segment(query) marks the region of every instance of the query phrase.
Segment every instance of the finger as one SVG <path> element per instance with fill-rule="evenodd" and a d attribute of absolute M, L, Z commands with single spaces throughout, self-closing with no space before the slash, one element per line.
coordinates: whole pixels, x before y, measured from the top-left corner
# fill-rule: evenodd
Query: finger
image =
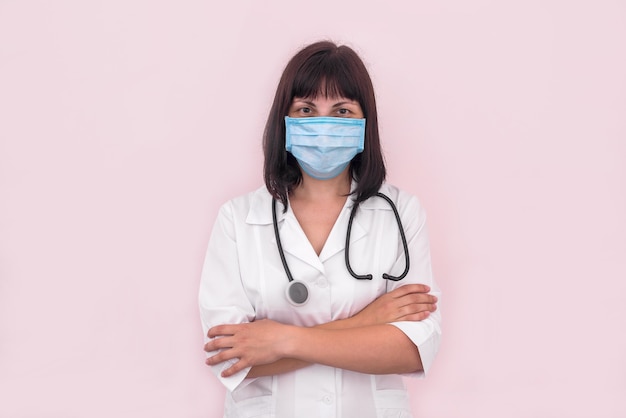
<path fill-rule="evenodd" d="M 423 311 L 419 312 L 404 316 L 404 317 L 400 318 L 401 321 L 411 321 L 416 322 L 421 321 L 427 319 L 430 315 L 430 311 Z"/>
<path fill-rule="evenodd" d="M 421 312 L 428 311 L 428 310 L 424 304 L 412 304 L 410 305 L 406 305 L 402 307 L 398 310 L 398 315 L 401 319 L 402 318 L 406 316 Z"/>
<path fill-rule="evenodd" d="M 437 310 L 437 305 L 435 304 L 416 304 L 414 310 L 416 312 L 420 312 L 424 311 L 433 312 Z"/>
<path fill-rule="evenodd" d="M 414 307 L 413 311 L 416 312 L 422 312 L 426 311 L 429 312 L 433 312 L 437 310 L 437 308 L 436 304 L 415 304 Z"/>
<path fill-rule="evenodd" d="M 395 309 L 399 310 L 406 309 L 417 311 L 425 310 L 416 308 L 419 305 L 432 305 L 436 304 L 435 300 L 428 295 L 422 294 L 411 294 L 409 295 L 405 295 L 404 297 L 395 299 L 394 300 Z"/>
<path fill-rule="evenodd" d="M 213 356 L 209 357 L 205 360 L 205 363 L 210 366 L 212 366 L 220 363 L 225 360 L 222 360 L 221 352 Z"/>
<path fill-rule="evenodd" d="M 430 292 L 430 287 L 424 284 L 408 284 L 399 287 L 391 292 L 396 297 L 401 297 L 408 294 L 413 293 L 426 293 Z"/>
<path fill-rule="evenodd" d="M 224 377 L 229 377 L 233 375 L 246 368 L 248 366 L 241 359 L 234 364 L 226 370 L 222 371 L 221 376 Z"/>
<path fill-rule="evenodd" d="M 424 293 L 413 293 L 402 296 L 404 297 L 397 298 L 397 303 L 401 304 L 417 304 L 424 303 L 433 304 L 437 303 L 438 299 L 436 296 Z"/>
<path fill-rule="evenodd" d="M 220 337 L 212 340 L 206 343 L 203 349 L 208 352 L 219 350 L 219 349 L 232 348 L 234 343 L 231 337 Z"/>
<path fill-rule="evenodd" d="M 401 318 L 415 314 L 423 312 L 427 312 L 429 313 L 434 312 L 438 307 L 434 304 L 429 304 L 420 303 L 416 304 L 405 305 L 398 310 L 399 317 Z"/>
<path fill-rule="evenodd" d="M 234 349 L 227 349 L 223 350 L 216 354 L 207 358 L 204 362 L 208 365 L 215 365 L 238 357 Z"/>
<path fill-rule="evenodd" d="M 208 338 L 213 338 L 219 336 L 228 335 L 232 335 L 235 333 L 237 325 L 220 325 L 212 327 L 209 330 L 207 334 Z"/>

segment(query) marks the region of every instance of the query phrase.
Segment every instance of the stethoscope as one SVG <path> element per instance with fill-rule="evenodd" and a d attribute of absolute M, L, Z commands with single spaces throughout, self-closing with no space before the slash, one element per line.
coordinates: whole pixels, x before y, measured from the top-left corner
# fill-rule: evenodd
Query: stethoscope
<path fill-rule="evenodd" d="M 309 298 L 309 292 L 308 285 L 304 282 L 300 280 L 294 280 L 286 261 L 278 229 L 276 209 L 276 199 L 272 199 L 272 205 L 273 225 L 279 254 L 289 283 L 286 289 L 286 296 L 288 301 L 295 306 L 300 306 L 305 304 Z M 410 262 L 407 243 L 404 231 L 400 217 L 396 207 L 392 200 L 384 194 L 379 192 L 374 195 L 384 199 L 390 206 L 393 210 L 400 233 L 405 257 L 405 268 L 403 272 L 400 276 L 393 276 L 386 273 L 382 275 L 383 279 L 395 281 L 401 280 L 408 274 Z M 364 280 L 372 280 L 372 274 L 359 275 L 354 272 L 350 265 L 349 252 L 350 238 L 353 221 L 359 204 L 355 203 L 351 210 L 346 234 L 345 253 L 345 262 L 347 270 L 355 279 Z"/>

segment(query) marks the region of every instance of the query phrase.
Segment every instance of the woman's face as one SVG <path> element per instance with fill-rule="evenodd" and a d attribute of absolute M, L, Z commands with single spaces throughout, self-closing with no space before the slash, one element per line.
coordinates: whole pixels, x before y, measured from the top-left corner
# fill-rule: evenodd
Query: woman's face
<path fill-rule="evenodd" d="M 315 98 L 307 98 L 295 97 L 289 109 L 288 116 L 293 118 L 308 117 L 317 117 L 328 116 L 333 117 L 356 118 L 360 119 L 364 117 L 362 110 L 358 102 L 341 97 L 325 97 L 320 95 Z"/>

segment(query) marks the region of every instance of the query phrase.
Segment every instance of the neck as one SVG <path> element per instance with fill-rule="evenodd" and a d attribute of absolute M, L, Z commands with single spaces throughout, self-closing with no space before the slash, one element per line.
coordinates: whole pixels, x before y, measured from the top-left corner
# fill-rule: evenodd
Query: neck
<path fill-rule="evenodd" d="M 338 176 L 332 179 L 326 180 L 321 180 L 315 179 L 303 173 L 302 181 L 299 186 L 294 189 L 292 193 L 292 198 L 307 200 L 314 199 L 318 201 L 330 200 L 339 198 L 344 199 L 350 193 L 351 183 L 349 169 L 346 169 Z"/>

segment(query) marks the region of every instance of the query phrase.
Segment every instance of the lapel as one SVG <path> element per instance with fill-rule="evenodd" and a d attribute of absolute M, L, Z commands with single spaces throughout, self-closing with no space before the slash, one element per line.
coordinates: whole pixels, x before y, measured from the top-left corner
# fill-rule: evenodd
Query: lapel
<path fill-rule="evenodd" d="M 359 206 L 353 220 L 350 237 L 350 244 L 367 237 L 370 233 L 371 224 L 366 219 L 371 219 L 371 212 L 380 210 L 389 211 L 393 210 L 384 199 L 374 196 L 363 202 Z M 349 219 L 354 203 L 353 199 L 349 198 L 330 234 L 320 256 L 322 263 L 339 252 L 345 249 L 345 245 Z M 389 195 L 385 184 L 379 190 L 388 195 Z M 357 185 L 353 181 L 352 190 Z"/>
<path fill-rule="evenodd" d="M 345 249 L 348 225 L 350 214 L 353 207 L 353 202 L 352 198 L 348 198 L 341 212 L 330 233 L 319 257 L 319 259 L 323 262 Z M 358 212 L 353 221 L 351 230 L 350 239 L 351 244 L 365 237 L 366 235 L 366 230 L 358 220 Z"/>
<path fill-rule="evenodd" d="M 297 258 L 321 272 L 322 274 L 326 273 L 320 257 L 318 257 L 291 209 L 290 205 L 287 211 L 284 215 L 278 213 L 280 211 L 282 211 L 282 204 L 277 205 L 277 216 L 280 237 L 284 252 Z M 274 237 L 273 242 L 277 242 Z"/>
<path fill-rule="evenodd" d="M 289 205 L 287 212 L 283 213 L 284 206 L 278 201 L 276 207 L 277 223 L 282 247 L 285 254 L 290 254 L 323 273 L 325 272 L 322 262 L 315 252 L 309 241 L 297 220 Z M 267 225 L 273 229 L 272 208 L 272 198 L 265 188 L 256 191 L 250 203 L 250 208 L 245 222 L 252 225 Z M 278 247 L 275 236 L 272 230 L 271 245 Z M 293 276 L 296 274 L 291 267 Z"/>

